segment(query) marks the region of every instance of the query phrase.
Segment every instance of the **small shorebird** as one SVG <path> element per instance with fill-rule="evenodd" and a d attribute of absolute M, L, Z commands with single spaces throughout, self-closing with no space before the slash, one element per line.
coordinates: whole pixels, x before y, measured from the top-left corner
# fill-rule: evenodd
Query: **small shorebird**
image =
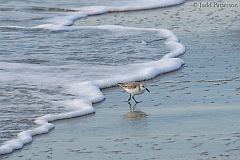
<path fill-rule="evenodd" d="M 149 93 L 150 93 L 149 89 L 144 86 L 144 84 L 140 83 L 128 83 L 124 84 L 116 84 L 119 86 L 124 89 L 124 90 L 130 94 L 130 96 L 128 100 L 129 101 L 130 101 L 132 97 L 136 103 L 140 103 L 139 102 L 135 100 L 134 96 L 137 95 L 144 93 L 146 89 Z"/>

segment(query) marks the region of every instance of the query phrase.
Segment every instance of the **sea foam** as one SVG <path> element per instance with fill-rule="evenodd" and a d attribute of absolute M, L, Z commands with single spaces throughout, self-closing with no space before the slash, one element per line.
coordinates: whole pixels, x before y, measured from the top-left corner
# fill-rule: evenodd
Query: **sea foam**
<path fill-rule="evenodd" d="M 87 7 L 79 9 L 79 12 L 60 18 L 55 18 L 56 21 L 52 21 L 52 23 L 40 25 L 32 28 L 33 29 L 37 28 L 55 30 L 62 30 L 82 29 L 86 28 L 91 29 L 91 28 L 96 29 L 109 30 L 113 32 L 120 32 L 128 30 L 153 32 L 160 36 L 165 38 L 165 46 L 170 52 L 157 61 L 136 64 L 124 66 L 125 72 L 120 74 L 103 79 L 96 80 L 76 83 L 72 84 L 68 87 L 66 92 L 76 95 L 77 98 L 62 102 L 64 106 L 71 108 L 71 111 L 58 114 L 49 114 L 35 119 L 35 123 L 39 125 L 38 127 L 28 130 L 19 133 L 16 138 L 5 142 L 0 148 L 0 155 L 10 153 L 18 149 L 22 148 L 25 144 L 29 143 L 33 140 L 33 136 L 46 133 L 55 127 L 51 122 L 58 120 L 82 116 L 94 113 L 93 103 L 97 103 L 105 99 L 101 91 L 101 89 L 114 86 L 118 83 L 147 80 L 155 77 L 160 74 L 170 72 L 179 69 L 184 63 L 182 59 L 176 57 L 184 53 L 185 49 L 184 45 L 180 43 L 177 37 L 172 31 L 164 29 L 144 28 L 125 27 L 121 26 L 113 25 L 91 26 L 71 26 L 74 22 L 76 20 L 83 17 L 112 12 L 127 11 L 147 9 L 163 7 L 179 4 L 183 2 L 183 0 L 165 0 L 161 1 L 155 0 L 150 0 L 146 5 L 144 1 L 139 1 L 138 6 L 116 7 Z"/>
<path fill-rule="evenodd" d="M 90 16 L 92 16 L 109 13 L 118 12 L 122 12 L 135 11 L 153 9 L 164 7 L 166 7 L 180 4 L 184 2 L 186 0 L 150 0 L 146 2 L 147 1 L 141 0 L 136 0 L 126 5 L 120 6 L 93 6 L 78 8 L 73 8 L 74 12 L 70 13 L 66 13 L 66 15 L 64 16 L 55 17 L 49 20 L 49 23 L 43 24 L 33 27 L 34 28 L 42 29 L 57 30 L 64 30 L 66 25 L 67 26 L 72 26 L 76 20 Z"/>

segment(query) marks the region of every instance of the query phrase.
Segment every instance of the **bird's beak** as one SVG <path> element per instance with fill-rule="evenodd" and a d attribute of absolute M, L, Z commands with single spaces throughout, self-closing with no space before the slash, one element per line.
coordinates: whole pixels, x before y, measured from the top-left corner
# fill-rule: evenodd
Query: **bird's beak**
<path fill-rule="evenodd" d="M 147 87 L 146 89 L 150 94 L 150 91 Z"/>

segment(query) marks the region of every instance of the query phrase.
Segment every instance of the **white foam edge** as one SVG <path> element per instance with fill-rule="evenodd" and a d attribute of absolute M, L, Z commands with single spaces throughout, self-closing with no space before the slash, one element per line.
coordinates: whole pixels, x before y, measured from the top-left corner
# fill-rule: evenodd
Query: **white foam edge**
<path fill-rule="evenodd" d="M 51 122 L 64 119 L 82 116 L 90 114 L 95 113 L 95 109 L 93 108 L 93 104 L 104 100 L 104 96 L 100 90 L 109 87 L 114 86 L 118 83 L 122 83 L 134 81 L 139 81 L 151 79 L 161 74 L 173 71 L 179 69 L 183 65 L 184 61 L 179 58 L 175 58 L 185 52 L 185 46 L 178 42 L 178 38 L 174 35 L 172 31 L 164 29 L 144 28 L 125 27 L 121 26 L 111 25 L 106 25 L 102 26 L 93 26 L 76 28 L 74 29 L 89 28 L 102 29 L 114 31 L 122 31 L 127 30 L 144 31 L 155 32 L 162 37 L 166 38 L 165 47 L 171 51 L 159 60 L 147 63 L 137 64 L 142 66 L 141 70 L 137 70 L 133 73 L 125 75 L 120 75 L 118 76 L 100 80 L 83 82 L 74 87 L 77 91 L 73 94 L 77 94 L 79 87 L 84 88 L 85 93 L 84 99 L 78 99 L 66 101 L 64 105 L 72 108 L 73 110 L 65 113 L 55 114 L 50 114 L 40 117 L 36 118 L 35 123 L 40 126 L 30 130 L 24 131 L 19 133 L 15 139 L 7 141 L 0 147 L 0 155 L 11 153 L 15 150 L 20 149 L 26 144 L 32 142 L 33 136 L 48 133 L 55 126 Z"/>
<path fill-rule="evenodd" d="M 125 6 L 93 6 L 78 8 L 74 8 L 75 11 L 78 10 L 77 12 L 67 13 L 65 14 L 67 15 L 55 17 L 49 20 L 48 19 L 49 23 L 43 24 L 33 27 L 34 28 L 43 29 L 56 30 L 60 30 L 65 27 L 63 26 L 69 26 L 73 25 L 76 20 L 90 16 L 100 15 L 103 14 L 117 12 L 121 12 L 136 11 L 143 10 L 154 9 L 171 6 L 176 5 L 178 5 L 185 2 L 185 0 L 149 0 L 146 4 L 146 1 L 142 0 L 137 0 L 132 3 L 133 4 L 128 4 Z"/>
<path fill-rule="evenodd" d="M 146 1 L 142 0 L 137 0 L 130 3 L 132 4 L 127 4 L 123 6 L 92 6 L 77 8 L 71 9 L 75 11 L 74 12 L 70 12 L 65 14 L 66 15 L 58 16 L 54 17 L 47 20 L 48 22 L 49 23 L 39 25 L 29 28 L 30 27 L 12 26 L 0 26 L 0 28 L 25 29 L 45 29 L 55 31 L 65 30 L 66 28 L 64 27 L 68 26 L 72 26 L 76 20 L 90 16 L 100 15 L 103 14 L 117 12 L 122 12 L 135 11 L 153 9 L 172 6 L 181 4 L 185 2 L 185 0 L 148 0 L 147 4 Z"/>

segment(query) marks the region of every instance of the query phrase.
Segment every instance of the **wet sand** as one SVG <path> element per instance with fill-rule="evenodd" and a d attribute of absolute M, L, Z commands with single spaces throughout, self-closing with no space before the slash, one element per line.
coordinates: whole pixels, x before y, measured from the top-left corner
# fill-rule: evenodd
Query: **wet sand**
<path fill-rule="evenodd" d="M 240 111 L 239 107 L 223 105 L 224 106 L 195 106 L 195 108 L 182 106 L 168 108 L 165 106 L 155 106 L 155 108 L 148 106 L 145 101 L 137 107 L 150 115 L 141 119 L 125 118 L 129 108 L 123 101 L 121 105 L 109 105 L 114 101 L 108 100 L 106 102 L 109 106 L 99 104 L 96 115 L 56 122 L 56 129 L 49 134 L 37 137 L 34 142 L 23 149 L 9 156 L 9 159 L 69 159 L 73 160 L 82 159 L 183 159 L 237 159 L 239 155 L 240 134 L 238 124 Z"/>
<path fill-rule="evenodd" d="M 239 53 L 240 47 L 239 36 L 240 30 L 238 29 L 240 16 L 239 8 L 197 8 L 192 5 L 197 1 L 189 1 L 182 5 L 168 8 L 128 13 L 114 13 L 90 18 L 76 22 L 77 25 L 119 24 L 127 26 L 165 28 L 173 30 L 187 47 L 187 52 L 182 57 L 186 63 L 182 69 L 174 72 L 162 75 L 145 83 L 151 91 L 135 98 L 144 102 L 135 105 L 137 113 L 130 113 L 129 105 L 126 101 L 129 96 L 117 87 L 104 90 L 106 101 L 95 105 L 96 109 L 96 114 L 88 116 L 55 122 L 56 128 L 48 134 L 39 136 L 30 144 L 13 154 L 2 156 L 1 159 L 20 160 L 57 159 L 55 160 L 68 159 L 74 160 L 81 159 L 136 159 L 197 160 L 204 159 L 238 160 L 240 155 L 240 116 L 239 99 L 240 89 L 240 58 Z"/>

